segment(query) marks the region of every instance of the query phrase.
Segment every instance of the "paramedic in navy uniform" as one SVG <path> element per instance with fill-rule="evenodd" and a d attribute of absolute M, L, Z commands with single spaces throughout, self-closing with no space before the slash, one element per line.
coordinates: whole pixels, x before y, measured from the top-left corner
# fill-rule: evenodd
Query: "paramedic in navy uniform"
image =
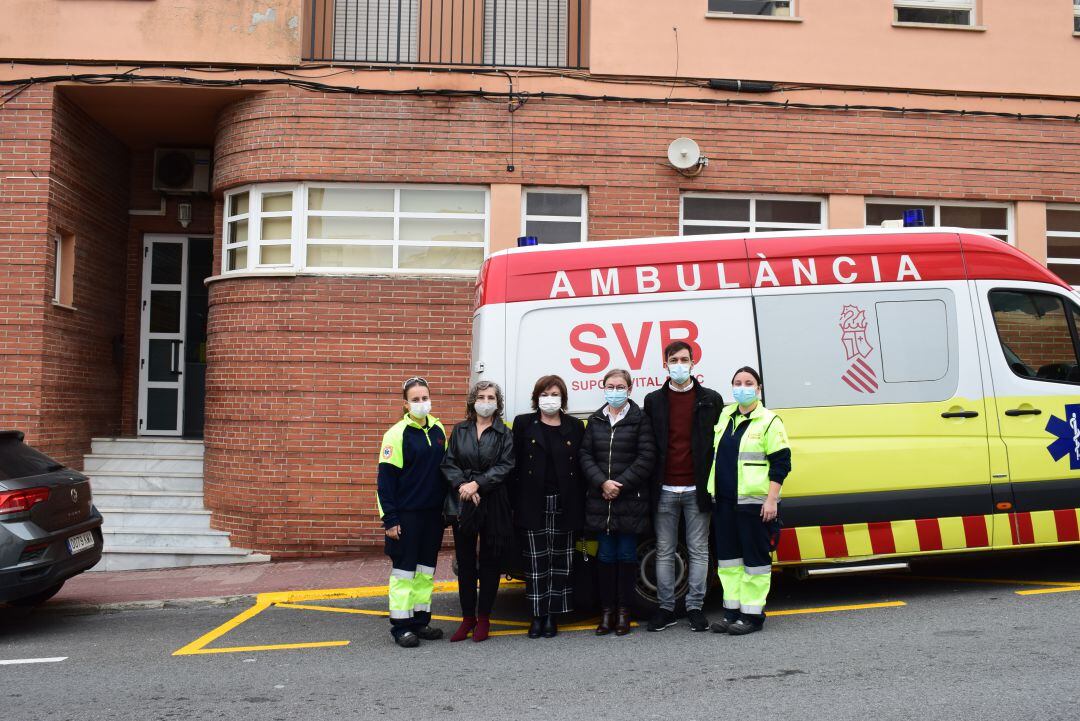
<path fill-rule="evenodd" d="M 735 403 L 724 408 L 714 429 L 715 459 L 707 487 L 716 498 L 713 523 L 718 573 L 723 589 L 724 618 L 710 627 L 714 632 L 741 635 L 761 630 L 765 617 L 764 608 L 771 581 L 771 552 L 779 530 L 778 505 L 782 484 L 791 470 L 791 453 L 783 421 L 761 403 L 762 378 L 754 368 L 742 367 L 732 378 L 732 393 Z"/>
<path fill-rule="evenodd" d="M 440 629 L 430 627 L 433 578 L 444 529 L 443 508 L 448 486 L 440 468 L 446 445 L 445 431 L 440 421 L 431 414 L 431 395 L 427 380 L 414 376 L 403 383 L 404 415 L 383 437 L 378 467 L 377 498 L 386 538 L 385 551 L 393 562 L 389 583 L 389 609 L 392 635 L 396 643 L 403 648 L 417 647 L 421 640 L 438 640 L 443 634 Z"/>

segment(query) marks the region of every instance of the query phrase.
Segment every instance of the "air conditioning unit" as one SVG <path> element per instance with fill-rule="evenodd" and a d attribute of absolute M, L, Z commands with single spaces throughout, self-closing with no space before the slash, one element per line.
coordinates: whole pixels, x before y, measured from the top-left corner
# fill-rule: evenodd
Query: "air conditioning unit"
<path fill-rule="evenodd" d="M 154 154 L 153 190 L 170 193 L 187 193 L 208 192 L 210 188 L 211 166 L 211 149 L 156 148 Z"/>

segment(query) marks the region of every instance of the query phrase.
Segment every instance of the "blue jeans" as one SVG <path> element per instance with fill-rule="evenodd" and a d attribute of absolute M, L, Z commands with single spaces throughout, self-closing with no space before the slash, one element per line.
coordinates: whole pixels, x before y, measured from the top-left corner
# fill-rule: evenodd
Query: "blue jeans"
<path fill-rule="evenodd" d="M 689 556 L 687 610 L 701 610 L 707 588 L 709 557 L 709 537 L 711 513 L 699 511 L 696 493 L 694 489 L 680 493 L 661 489 L 655 521 L 656 541 L 656 571 L 658 603 L 661 608 L 671 611 L 675 609 L 675 555 L 678 542 L 679 521 L 681 517 L 685 524 L 686 545 Z"/>
<path fill-rule="evenodd" d="M 637 538 L 635 533 L 605 533 L 598 536 L 598 560 L 603 563 L 615 563 L 619 562 L 632 563 L 637 563 Z"/>

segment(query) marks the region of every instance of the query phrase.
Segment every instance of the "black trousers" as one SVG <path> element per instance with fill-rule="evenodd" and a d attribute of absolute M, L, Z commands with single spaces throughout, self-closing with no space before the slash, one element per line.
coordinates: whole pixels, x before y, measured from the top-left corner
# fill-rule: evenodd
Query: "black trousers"
<path fill-rule="evenodd" d="M 455 552 L 458 569 L 459 597 L 463 617 L 489 616 L 493 608 L 500 580 L 499 559 L 487 551 L 478 533 L 470 533 L 462 530 L 455 524 L 454 529 Z"/>

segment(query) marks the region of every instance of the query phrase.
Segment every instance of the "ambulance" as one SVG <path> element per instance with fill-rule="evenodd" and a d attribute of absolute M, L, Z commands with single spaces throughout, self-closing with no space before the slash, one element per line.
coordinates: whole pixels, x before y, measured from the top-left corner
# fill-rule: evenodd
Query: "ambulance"
<path fill-rule="evenodd" d="M 675 339 L 693 346 L 697 379 L 731 401 L 730 381 L 735 369 L 746 364 L 762 370 L 764 403 L 783 418 L 792 444 L 793 470 L 783 487 L 781 513 L 784 525 L 775 554 L 778 565 L 824 568 L 935 554 L 1080 544 L 1080 295 L 1027 255 L 997 238 L 958 228 L 916 228 L 677 237 L 518 248 L 493 254 L 481 268 L 476 287 L 472 356 L 473 380 L 490 379 L 504 386 L 507 420 L 530 410 L 530 394 L 537 377 L 555 372 L 568 382 L 570 412 L 583 418 L 604 404 L 600 378 L 611 367 L 630 370 L 636 402 L 666 381 L 662 348 Z"/>

